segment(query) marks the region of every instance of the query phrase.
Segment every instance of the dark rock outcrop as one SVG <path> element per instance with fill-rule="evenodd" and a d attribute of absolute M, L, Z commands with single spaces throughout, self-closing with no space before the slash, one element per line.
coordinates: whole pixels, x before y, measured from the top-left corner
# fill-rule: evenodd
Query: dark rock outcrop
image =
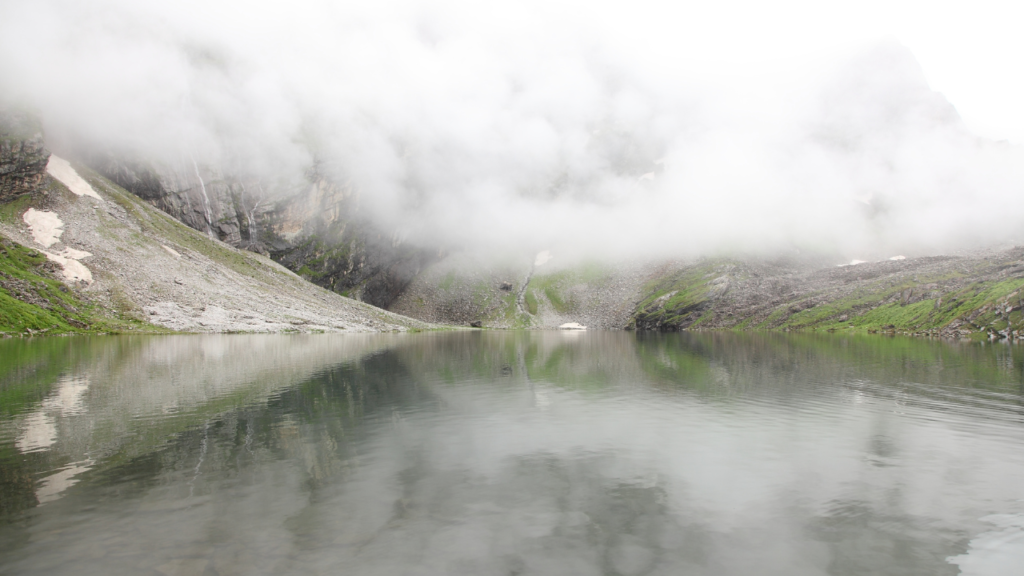
<path fill-rule="evenodd" d="M 50 154 L 44 143 L 41 127 L 29 114 L 0 111 L 0 202 L 4 202 L 37 189 L 46 177 L 46 169 Z"/>
<path fill-rule="evenodd" d="M 91 157 L 88 162 L 105 177 L 191 227 L 238 248 L 268 254 L 266 247 L 260 240 L 257 222 L 262 218 L 261 205 L 264 211 L 271 206 L 263 201 L 265 195 L 259 181 L 226 176 L 216 169 L 199 164 L 186 155 L 173 164 L 157 165 L 138 160 L 128 160 L 109 155 Z"/>

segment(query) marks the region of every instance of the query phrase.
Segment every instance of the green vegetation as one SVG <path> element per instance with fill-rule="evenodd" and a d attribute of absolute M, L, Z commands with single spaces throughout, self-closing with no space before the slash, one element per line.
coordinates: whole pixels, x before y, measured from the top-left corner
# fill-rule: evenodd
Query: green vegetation
<path fill-rule="evenodd" d="M 303 264 L 297 269 L 293 268 L 296 273 L 310 281 L 327 288 L 338 291 L 340 287 L 350 291 L 354 286 L 343 285 L 337 286 L 344 273 L 351 268 L 350 258 L 361 249 L 356 240 L 344 240 L 334 243 L 327 242 L 315 237 L 311 237 L 291 250 L 291 254 L 301 254 L 299 261 Z"/>
<path fill-rule="evenodd" d="M 532 315 L 536 315 L 538 311 L 538 303 L 536 298 L 532 290 L 528 289 L 525 293 L 524 299 L 526 306 L 528 312 Z"/>
<path fill-rule="evenodd" d="M 62 372 L 75 362 L 71 342 L 75 339 L 63 338 L 49 338 L 45 339 L 16 339 L 0 341 L 0 415 L 10 415 L 21 411 L 25 406 L 42 401 L 48 394 Z"/>
<path fill-rule="evenodd" d="M 480 321 L 486 327 L 496 327 L 520 329 L 531 326 L 531 318 L 520 312 L 517 300 L 517 285 L 505 290 L 500 288 L 502 281 L 474 274 L 463 275 L 453 269 L 433 277 L 437 289 L 432 298 L 437 300 L 433 303 L 446 317 L 459 319 L 459 323 L 463 322 Z M 421 296 L 412 301 L 420 309 L 428 304 Z"/>
<path fill-rule="evenodd" d="M 31 207 L 32 200 L 32 196 L 28 194 L 24 194 L 6 203 L 0 203 L 0 221 L 7 224 L 17 224 L 20 220 L 23 213 Z"/>
<path fill-rule="evenodd" d="M 648 282 L 643 288 L 643 293 L 649 294 L 640 304 L 639 309 L 645 309 L 657 300 L 665 299 L 658 303 L 662 307 L 669 310 L 677 309 L 699 303 L 705 299 L 709 291 L 707 284 L 717 267 L 715 264 L 706 264 L 687 269 L 675 274 Z"/>
<path fill-rule="evenodd" d="M 710 316 L 710 311 L 705 309 L 709 295 L 716 288 L 708 283 L 730 270 L 730 264 L 721 262 L 707 262 L 664 277 L 653 280 L 645 285 L 642 293 L 647 294 L 638 307 L 635 321 L 648 324 L 665 325 L 679 325 L 695 313 L 699 314 L 696 323 L 705 322 Z"/>
<path fill-rule="evenodd" d="M 512 327 L 517 328 L 525 327 L 524 320 L 520 316 L 516 302 L 516 297 L 514 293 L 510 293 L 500 297 L 498 301 L 499 307 L 495 315 L 502 320 L 502 324 Z"/>
<path fill-rule="evenodd" d="M 761 393 L 776 386 L 789 387 L 793 383 L 789 378 L 774 381 L 748 375 L 762 373 L 753 367 L 771 358 L 770 364 L 777 369 L 799 375 L 807 382 L 832 381 L 843 366 L 859 366 L 867 378 L 877 383 L 890 381 L 899 394 L 909 386 L 922 395 L 945 395 L 943 388 L 982 389 L 1017 394 L 1020 388 L 1020 375 L 1024 369 L 1024 352 L 1020 347 L 988 346 L 897 336 L 873 335 L 863 333 L 847 334 L 747 332 L 682 332 L 678 333 L 642 333 L 637 335 L 637 353 L 640 368 L 652 381 L 671 388 L 686 388 L 705 396 L 725 400 L 739 393 Z"/>
<path fill-rule="evenodd" d="M 53 278 L 46 269 L 54 265 L 47 265 L 47 257 L 39 252 L 0 237 L 0 334 L 12 335 L 105 333 L 129 331 L 168 332 L 120 311 L 111 313 L 99 309 L 93 304 L 85 301 L 63 283 Z"/>
<path fill-rule="evenodd" d="M 977 282 L 958 290 L 946 292 L 939 298 L 933 298 L 911 303 L 901 303 L 899 299 L 901 292 L 918 288 L 922 283 L 905 284 L 872 293 L 870 288 L 851 297 L 824 304 L 793 314 L 780 326 L 793 329 L 826 329 L 833 330 L 847 328 L 871 332 L 880 331 L 925 332 L 941 330 L 957 320 L 968 321 L 968 329 L 980 331 L 989 328 L 995 330 L 1018 329 L 1022 327 L 1019 313 L 1005 314 L 1005 302 L 1017 294 L 1024 285 L 1024 279 L 1010 279 L 994 283 Z M 771 326 L 770 319 L 762 326 Z M 839 321 L 844 315 L 847 320 Z"/>
<path fill-rule="evenodd" d="M 560 313 L 568 313 L 573 307 L 570 299 L 570 304 L 567 304 L 562 298 L 557 289 L 553 286 L 550 285 L 543 288 L 543 292 L 554 309 Z"/>
<path fill-rule="evenodd" d="M 913 280 L 898 280 L 888 277 L 861 286 L 840 298 L 824 293 L 806 293 L 757 310 L 756 314 L 733 320 L 727 315 L 729 303 L 715 300 L 716 278 L 727 275 L 731 283 L 742 278 L 728 262 L 712 260 L 657 279 L 644 286 L 644 298 L 635 310 L 634 323 L 647 328 L 662 327 L 751 329 L 813 330 L 872 332 L 933 333 L 944 330 L 965 329 L 987 339 L 989 333 L 1024 329 L 1024 318 L 1020 310 L 1024 278 L 1013 278 L 996 281 L 979 280 L 969 284 L 964 283 L 965 274 L 960 271 L 930 276 L 914 276 Z M 973 273 L 982 277 L 990 268 L 984 265 Z"/>
<path fill-rule="evenodd" d="M 570 290 L 573 286 L 584 285 L 599 287 L 605 284 L 612 278 L 613 270 L 605 266 L 594 263 L 586 263 L 582 265 L 543 275 L 537 274 L 531 278 L 530 285 L 531 289 L 527 291 L 526 298 L 527 307 L 531 314 L 536 314 L 538 309 L 536 296 L 532 290 L 542 293 L 555 311 L 562 314 L 570 313 L 576 311 L 580 304 Z M 529 303 L 531 298 L 535 304 Z"/>

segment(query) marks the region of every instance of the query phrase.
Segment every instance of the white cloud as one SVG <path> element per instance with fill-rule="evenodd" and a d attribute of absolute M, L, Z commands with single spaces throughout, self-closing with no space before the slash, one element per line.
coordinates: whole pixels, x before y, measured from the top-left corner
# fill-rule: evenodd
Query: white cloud
<path fill-rule="evenodd" d="M 52 134 L 72 131 L 156 157 L 187 152 L 203 161 L 271 177 L 300 175 L 315 153 L 338 178 L 356 186 L 376 220 L 413 241 L 467 246 L 571 249 L 626 255 L 804 248 L 878 256 L 935 252 L 965 245 L 1013 240 L 1024 214 L 1021 151 L 1014 147 L 978 143 L 940 96 L 928 90 L 924 74 L 898 39 L 926 55 L 924 70 L 955 90 L 970 92 L 955 80 L 960 63 L 936 47 L 928 22 L 955 25 L 956 6 L 874 2 L 828 5 L 817 2 L 632 3 L 550 2 L 486 3 L 449 1 L 353 3 L 301 0 L 289 4 L 227 0 L 157 2 L 43 0 L 0 7 L 0 69 L 7 97 L 29 101 L 43 113 Z M 978 19 L 967 14 L 960 32 L 984 36 Z M 982 58 L 958 39 L 967 60 Z M 992 56 L 1003 43 L 982 43 Z M 1003 63 L 1018 65 L 1020 50 Z"/>

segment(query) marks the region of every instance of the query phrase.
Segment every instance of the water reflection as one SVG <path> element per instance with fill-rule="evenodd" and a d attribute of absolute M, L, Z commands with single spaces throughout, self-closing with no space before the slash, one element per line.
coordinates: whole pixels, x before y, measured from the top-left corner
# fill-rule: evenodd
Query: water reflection
<path fill-rule="evenodd" d="M 40 352 L 31 348 L 32 342 L 13 340 L 0 343 L 0 358 L 5 361 L 0 393 L 6 417 L 0 421 L 0 463 L 10 474 L 13 494 L 8 495 L 7 473 L 0 481 L 4 511 L 16 511 L 54 500 L 95 462 L 112 463 L 157 449 L 174 433 L 186 430 L 225 411 L 266 398 L 274 392 L 345 361 L 352 361 L 390 344 L 379 336 L 353 336 L 342 339 L 289 337 L 221 336 L 72 338 L 39 341 Z M 24 493 L 25 476 L 39 476 L 34 496 Z"/>
<path fill-rule="evenodd" d="M 1024 517 L 1019 486 L 1024 475 L 1021 391 L 1024 351 L 1013 346 L 963 345 L 915 340 L 798 335 L 474 332 L 438 334 L 355 336 L 195 336 L 73 339 L 0 343 L 0 400 L 0 573 L 147 572 L 170 574 L 350 573 L 355 574 L 957 574 L 989 574 L 1014 554 L 1016 524 L 991 519 Z"/>

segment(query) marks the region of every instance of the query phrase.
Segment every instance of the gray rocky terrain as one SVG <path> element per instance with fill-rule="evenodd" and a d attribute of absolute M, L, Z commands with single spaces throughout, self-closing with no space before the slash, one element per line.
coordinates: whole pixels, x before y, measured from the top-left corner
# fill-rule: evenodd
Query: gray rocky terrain
<path fill-rule="evenodd" d="M 723 256 L 682 261 L 588 262 L 541 261 L 540 255 L 475 256 L 468 252 L 431 253 L 376 236 L 372 228 L 355 223 L 350 212 L 356 197 L 325 179 L 316 179 L 302 192 L 265 211 L 266 236 L 289 248 L 271 252 L 257 239 L 246 251 L 210 238 L 215 235 L 244 245 L 232 227 L 201 230 L 209 223 L 202 198 L 193 198 L 191 229 L 82 165 L 76 165 L 97 196 L 80 196 L 47 175 L 43 194 L 16 208 L 0 227 L 0 233 L 26 246 L 36 246 L 64 259 L 64 273 L 80 263 L 91 277 L 71 276 L 88 296 L 159 326 L 187 331 L 296 331 L 387 330 L 441 324 L 495 328 L 564 328 L 660 330 L 759 329 L 894 332 L 976 338 L 1017 338 L 1022 335 L 1021 290 L 1024 285 L 1024 249 L 1011 247 L 943 256 L 895 259 L 838 266 L 827 256 L 777 258 Z M 29 208 L 59 216 L 63 229 L 55 245 L 41 246 L 23 216 Z M 377 301 L 399 317 L 308 283 L 321 273 L 333 278 L 327 287 L 343 294 Z M 177 195 L 156 196 L 180 208 L 195 191 L 183 176 Z M 295 273 L 259 252 L 267 252 L 300 272 Z"/>
<path fill-rule="evenodd" d="M 114 313 L 168 329 L 195 332 L 349 332 L 401 330 L 427 328 L 428 324 L 390 313 L 313 285 L 262 254 L 237 249 L 183 224 L 80 164 L 67 167 L 76 180 L 59 180 L 53 176 L 56 157 L 49 158 L 50 174 L 25 169 L 23 181 L 38 182 L 31 193 L 23 193 L 3 204 L 0 234 L 16 243 L 39 250 L 49 258 L 55 274 L 74 288 L 84 299 Z"/>
<path fill-rule="evenodd" d="M 720 329 L 860 331 L 993 339 L 1024 337 L 1024 319 L 1021 312 L 1024 296 L 1024 248 L 1009 247 L 943 256 L 893 259 L 840 266 L 820 257 L 760 258 L 723 257 L 661 262 L 605 264 L 594 262 L 557 266 L 531 266 L 528 259 L 501 267 L 488 266 L 477 260 L 455 254 L 427 268 L 397 300 L 392 310 L 428 321 L 501 328 L 557 328 L 572 322 L 597 329 L 626 329 L 667 331 Z"/>
<path fill-rule="evenodd" d="M 348 185 L 328 176 L 319 164 L 312 166 L 301 180 L 289 182 L 271 181 L 197 162 L 190 156 L 183 156 L 173 163 L 161 163 L 96 153 L 85 155 L 87 163 L 103 176 L 192 228 L 232 246 L 267 256 L 311 282 L 338 293 L 381 307 L 388 307 L 436 252 L 405 245 L 396 237 L 372 224 L 362 211 L 357 193 Z"/>

